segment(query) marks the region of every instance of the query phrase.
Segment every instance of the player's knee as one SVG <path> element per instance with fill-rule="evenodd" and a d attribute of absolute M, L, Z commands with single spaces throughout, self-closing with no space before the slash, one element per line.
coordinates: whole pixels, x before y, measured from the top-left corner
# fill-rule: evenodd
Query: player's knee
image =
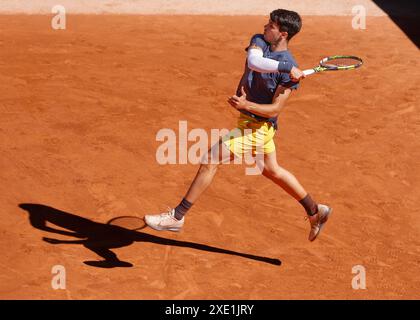
<path fill-rule="evenodd" d="M 265 165 L 263 171 L 263 175 L 269 177 L 274 177 L 276 174 L 277 170 L 277 166 L 269 166 Z"/>
<path fill-rule="evenodd" d="M 220 163 L 221 162 L 219 158 L 220 158 L 218 153 L 216 153 L 212 150 L 209 150 L 201 159 L 200 164 L 203 165 L 216 165 Z"/>
<path fill-rule="evenodd" d="M 217 171 L 218 165 L 218 163 L 202 163 L 200 166 L 200 170 L 199 168 L 200 173 L 209 173 L 213 174 Z"/>
<path fill-rule="evenodd" d="M 287 171 L 278 166 L 274 166 L 272 167 L 264 168 L 263 174 L 269 177 L 276 178 L 274 179 L 280 180 L 284 180 L 287 174 Z"/>
<path fill-rule="evenodd" d="M 288 171 L 280 167 L 279 167 L 276 173 L 276 178 L 282 181 L 290 181 L 291 178 L 293 178 L 293 175 Z"/>

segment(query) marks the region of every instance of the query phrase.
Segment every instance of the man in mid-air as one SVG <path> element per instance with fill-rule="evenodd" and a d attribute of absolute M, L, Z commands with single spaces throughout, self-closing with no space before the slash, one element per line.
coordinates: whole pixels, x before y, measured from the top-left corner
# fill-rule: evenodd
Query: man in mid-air
<path fill-rule="evenodd" d="M 160 214 L 144 216 L 147 225 L 156 230 L 180 231 L 185 221 L 185 214 L 190 210 L 192 206 L 211 183 L 220 163 L 225 163 L 250 152 L 254 155 L 260 155 L 263 159 L 263 167 L 262 174 L 271 180 L 299 202 L 305 210 L 311 227 L 309 241 L 315 240 L 331 214 L 332 210 L 328 205 L 317 204 L 305 190 L 293 174 L 278 165 L 276 157 L 275 146 L 273 138 L 277 129 L 277 117 L 284 106 L 292 91 L 298 88 L 300 79 L 304 78 L 303 72 L 297 68 L 297 64 L 288 48 L 288 42 L 300 31 L 302 24 L 300 16 L 295 12 L 282 9 L 278 9 L 270 13 L 270 19 L 264 27 L 264 34 L 257 34 L 253 36 L 247 49 L 247 61 L 244 73 L 238 86 L 236 94 L 228 99 L 228 103 L 239 112 L 238 126 L 216 144 L 211 147 L 202 162 L 196 176 L 192 182 L 188 191 L 178 206 Z M 214 161 L 215 156 L 219 161 Z"/>

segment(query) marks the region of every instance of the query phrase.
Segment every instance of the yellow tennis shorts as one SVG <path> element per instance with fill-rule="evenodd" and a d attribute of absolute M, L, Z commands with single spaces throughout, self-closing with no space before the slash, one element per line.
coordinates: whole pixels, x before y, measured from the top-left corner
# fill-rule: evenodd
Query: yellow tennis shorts
<path fill-rule="evenodd" d="M 232 153 L 239 157 L 246 153 L 251 151 L 253 156 L 257 154 L 268 154 L 275 151 L 275 144 L 273 138 L 276 131 L 270 122 L 260 121 L 244 114 L 241 114 L 238 120 L 237 127 L 224 136 L 222 138 L 223 143 L 227 146 Z"/>

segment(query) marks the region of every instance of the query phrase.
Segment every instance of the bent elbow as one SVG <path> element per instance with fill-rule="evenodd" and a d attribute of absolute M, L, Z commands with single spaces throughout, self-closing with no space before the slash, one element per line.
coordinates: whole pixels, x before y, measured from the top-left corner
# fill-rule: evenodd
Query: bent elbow
<path fill-rule="evenodd" d="M 270 114 L 269 113 L 270 118 L 273 118 L 278 116 L 280 112 L 281 108 L 281 106 L 275 106 Z"/>
<path fill-rule="evenodd" d="M 257 64 L 255 60 L 256 59 L 250 58 L 248 58 L 247 63 L 248 68 L 252 70 L 252 71 L 256 71 L 258 72 L 259 70 L 257 66 Z"/>

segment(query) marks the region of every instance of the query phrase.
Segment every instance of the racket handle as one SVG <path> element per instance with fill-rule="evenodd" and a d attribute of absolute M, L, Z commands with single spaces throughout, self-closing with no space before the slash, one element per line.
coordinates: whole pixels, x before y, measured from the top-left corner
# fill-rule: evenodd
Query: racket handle
<path fill-rule="evenodd" d="M 304 70 L 303 72 L 305 76 L 307 76 L 315 73 L 315 70 L 313 69 L 306 69 L 308 70 Z"/>

